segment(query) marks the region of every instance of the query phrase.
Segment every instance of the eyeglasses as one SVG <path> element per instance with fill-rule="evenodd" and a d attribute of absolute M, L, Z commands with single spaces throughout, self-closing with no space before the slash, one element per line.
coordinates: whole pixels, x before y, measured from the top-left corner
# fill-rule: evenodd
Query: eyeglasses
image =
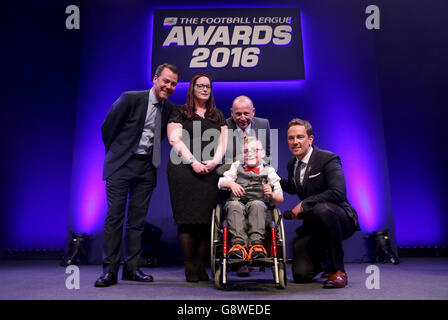
<path fill-rule="evenodd" d="M 259 148 L 256 148 L 252 149 L 243 149 L 244 154 L 245 153 L 252 152 L 262 151 L 265 149 Z"/>
<path fill-rule="evenodd" d="M 196 88 L 199 88 L 197 89 L 201 90 L 205 88 L 208 90 L 212 89 L 211 88 L 211 85 L 205 84 L 207 85 L 201 84 L 195 84 Z"/>

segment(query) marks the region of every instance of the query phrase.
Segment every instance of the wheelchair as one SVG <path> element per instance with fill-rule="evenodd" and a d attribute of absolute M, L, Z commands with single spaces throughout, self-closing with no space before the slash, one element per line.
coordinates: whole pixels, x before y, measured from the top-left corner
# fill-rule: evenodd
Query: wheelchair
<path fill-rule="evenodd" d="M 214 278 L 215 287 L 219 289 L 224 289 L 228 283 L 227 274 L 230 271 L 236 271 L 241 264 L 247 264 L 251 267 L 259 267 L 263 269 L 267 267 L 271 267 L 276 287 L 280 289 L 285 289 L 287 285 L 286 262 L 286 244 L 282 216 L 279 209 L 273 206 L 269 207 L 267 213 L 267 224 L 265 239 L 265 247 L 268 254 L 268 257 L 262 261 L 250 261 L 238 259 L 232 259 L 226 258 L 230 249 L 230 236 L 228 230 L 228 226 L 224 216 L 223 204 L 218 204 L 213 211 L 212 215 L 211 230 L 210 254 L 211 260 L 211 273 Z"/>

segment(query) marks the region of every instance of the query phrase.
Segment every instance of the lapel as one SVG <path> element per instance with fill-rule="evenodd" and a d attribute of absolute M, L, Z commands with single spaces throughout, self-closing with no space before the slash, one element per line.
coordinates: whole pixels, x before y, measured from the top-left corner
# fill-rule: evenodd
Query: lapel
<path fill-rule="evenodd" d="M 235 129 L 236 127 L 236 125 L 233 119 L 234 118 L 228 118 L 227 122 L 229 130 L 230 129 Z"/>
<path fill-rule="evenodd" d="M 288 162 L 287 168 L 288 174 L 288 184 L 291 186 L 295 186 L 294 181 L 293 183 L 294 178 L 293 173 L 295 172 L 293 172 L 295 160 L 295 156 L 294 158 L 291 158 Z"/>
<path fill-rule="evenodd" d="M 138 98 L 137 106 L 139 109 L 139 113 L 138 124 L 139 132 L 142 131 L 144 126 L 147 115 L 148 110 L 149 96 L 149 90 L 144 90 L 146 91 L 141 91 L 140 95 Z"/>
<path fill-rule="evenodd" d="M 233 151 L 232 158 L 235 159 L 237 151 L 236 152 L 237 140 L 236 141 L 237 137 L 236 135 L 239 133 L 235 132 L 236 128 L 236 124 L 233 119 L 232 117 L 231 117 L 226 120 L 228 126 L 229 127 L 227 128 L 232 130 L 232 143 L 229 139 L 228 144 L 233 143 Z"/>
<path fill-rule="evenodd" d="M 236 125 L 232 117 L 231 117 L 227 119 L 226 118 L 226 122 L 229 130 L 230 128 L 233 131 L 236 127 Z M 232 135 L 234 140 L 235 140 L 235 137 L 236 136 Z"/>
<path fill-rule="evenodd" d="M 162 125 L 166 124 L 165 123 L 166 118 L 169 110 L 167 109 L 169 109 L 167 105 L 167 101 L 166 99 L 161 102 L 162 121 Z"/>
<path fill-rule="evenodd" d="M 252 118 L 251 123 L 251 130 L 253 130 L 255 134 L 255 137 L 259 138 L 258 137 L 257 127 L 255 123 L 255 118 L 256 117 Z"/>

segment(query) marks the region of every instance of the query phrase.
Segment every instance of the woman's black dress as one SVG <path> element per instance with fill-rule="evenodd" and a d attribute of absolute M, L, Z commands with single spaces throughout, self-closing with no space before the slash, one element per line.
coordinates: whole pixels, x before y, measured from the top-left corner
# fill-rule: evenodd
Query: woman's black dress
<path fill-rule="evenodd" d="M 219 178 L 216 172 L 216 168 L 212 171 L 204 175 L 196 174 L 190 164 L 174 164 L 171 158 L 173 154 L 170 154 L 170 160 L 167 167 L 167 172 L 170 194 L 171 203 L 175 222 L 178 224 L 210 224 L 212 212 L 219 200 L 219 192 L 217 186 Z M 213 122 L 196 115 L 193 120 L 189 120 L 186 116 L 186 105 L 175 107 L 168 122 L 173 122 L 182 124 L 183 128 L 188 134 L 183 133 L 183 141 L 198 161 L 211 160 L 218 145 L 219 141 L 217 134 L 222 126 L 226 125 L 225 118 L 221 110 L 217 109 L 218 115 L 218 120 Z M 196 155 L 195 150 L 202 151 Z M 207 131 L 204 136 L 204 132 L 209 129 L 215 129 Z"/>

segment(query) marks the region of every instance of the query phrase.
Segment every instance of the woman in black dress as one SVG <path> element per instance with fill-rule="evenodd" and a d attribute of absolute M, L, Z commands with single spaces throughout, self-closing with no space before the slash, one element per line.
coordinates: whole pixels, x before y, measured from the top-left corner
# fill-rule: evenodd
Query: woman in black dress
<path fill-rule="evenodd" d="M 217 186 L 219 178 L 215 169 L 224 156 L 227 136 L 227 128 L 225 118 L 221 110 L 217 109 L 213 98 L 211 78 L 207 75 L 201 74 L 193 77 L 188 88 L 187 103 L 174 109 L 168 123 L 167 131 L 170 144 L 173 146 L 167 171 L 171 203 L 175 221 L 178 226 L 178 239 L 184 256 L 186 280 L 190 282 L 205 281 L 210 280 L 205 270 L 205 265 L 209 251 L 210 227 L 212 211 L 219 201 L 219 194 Z"/>

